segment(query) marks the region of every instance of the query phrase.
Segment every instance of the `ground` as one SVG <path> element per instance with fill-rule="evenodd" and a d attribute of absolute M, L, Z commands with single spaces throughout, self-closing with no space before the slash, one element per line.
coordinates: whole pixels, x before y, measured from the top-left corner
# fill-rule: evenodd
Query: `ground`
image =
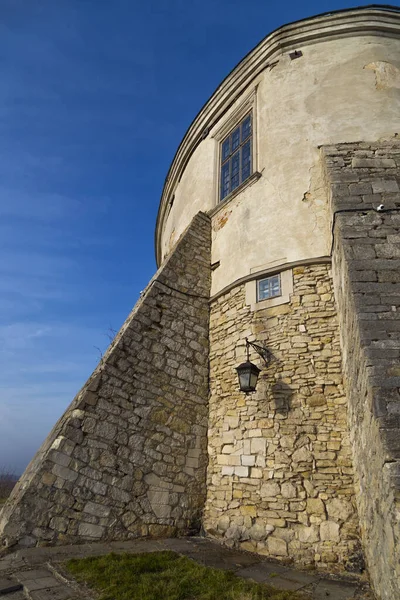
<path fill-rule="evenodd" d="M 65 564 L 68 559 L 128 552 L 133 554 L 170 550 L 191 558 L 201 564 L 232 572 L 241 577 L 261 583 L 271 583 L 279 589 L 302 592 L 311 600 L 374 600 L 365 582 L 333 579 L 314 572 L 304 572 L 271 562 L 258 555 L 228 549 L 208 539 L 192 537 L 179 539 L 147 540 L 141 539 L 128 542 L 116 542 L 22 549 L 6 554 L 0 561 L 0 585 L 7 586 L 20 584 L 22 589 L 6 594 L 9 600 L 25 600 L 28 593 L 30 600 L 89 600 L 94 597 L 88 589 L 75 581 L 70 575 L 66 575 Z"/>

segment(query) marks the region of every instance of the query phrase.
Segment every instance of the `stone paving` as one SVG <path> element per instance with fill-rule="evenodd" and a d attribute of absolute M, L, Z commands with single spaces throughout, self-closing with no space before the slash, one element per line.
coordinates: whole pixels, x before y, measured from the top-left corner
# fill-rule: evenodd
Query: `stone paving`
<path fill-rule="evenodd" d="M 73 600 L 84 599 L 91 600 L 93 597 L 86 588 L 76 583 L 65 571 L 62 563 L 69 558 L 80 558 L 116 552 L 127 552 L 136 553 L 157 551 L 170 549 L 208 566 L 235 572 L 238 576 L 262 583 L 268 583 L 282 590 L 294 590 L 304 592 L 307 599 L 314 600 L 374 600 L 367 584 L 354 581 L 324 578 L 320 573 L 299 571 L 289 567 L 269 561 L 258 555 L 226 548 L 208 539 L 192 537 L 156 540 L 141 539 L 127 542 L 98 543 L 69 546 L 21 549 L 0 559 L 0 595 L 9 600 Z M 16 591 L 8 591 L 13 587 Z"/>

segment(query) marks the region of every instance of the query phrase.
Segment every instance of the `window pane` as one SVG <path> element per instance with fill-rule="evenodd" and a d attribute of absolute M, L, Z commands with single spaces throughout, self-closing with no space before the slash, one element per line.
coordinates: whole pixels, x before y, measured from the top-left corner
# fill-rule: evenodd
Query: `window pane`
<path fill-rule="evenodd" d="M 258 301 L 279 296 L 281 295 L 281 286 L 280 275 L 276 275 L 258 281 L 257 295 Z"/>
<path fill-rule="evenodd" d="M 223 199 L 228 195 L 230 190 L 229 187 L 230 183 L 229 168 L 229 164 L 230 160 L 222 167 L 221 172 L 221 199 Z"/>
<path fill-rule="evenodd" d="M 252 113 L 248 113 L 232 132 L 222 141 L 221 145 L 220 174 L 221 172 L 220 195 L 220 200 L 226 198 L 231 192 L 237 188 L 251 176 L 253 167 L 252 161 L 253 159 L 252 154 L 253 150 L 252 145 Z"/>
<path fill-rule="evenodd" d="M 280 278 L 278 275 L 270 278 L 270 297 L 279 296 L 281 292 L 280 291 Z"/>
<path fill-rule="evenodd" d="M 224 162 L 228 157 L 230 153 L 230 137 L 228 136 L 224 141 L 222 145 L 222 162 Z"/>
<path fill-rule="evenodd" d="M 251 140 L 248 140 L 242 147 L 242 179 L 240 180 L 244 181 L 250 176 L 251 172 Z"/>
<path fill-rule="evenodd" d="M 232 134 L 232 153 L 239 147 L 240 141 L 240 128 L 238 127 Z"/>
<path fill-rule="evenodd" d="M 243 120 L 242 125 L 242 142 L 244 141 L 250 136 L 251 132 L 251 116 L 249 115 Z"/>
<path fill-rule="evenodd" d="M 237 187 L 239 186 L 239 173 L 240 157 L 240 153 L 236 152 L 233 156 L 231 160 L 232 167 L 231 168 L 231 190 L 233 190 Z"/>
<path fill-rule="evenodd" d="M 265 280 L 260 280 L 258 283 L 258 300 L 262 300 L 268 298 L 269 296 L 269 283 L 267 279 L 263 279 Z"/>

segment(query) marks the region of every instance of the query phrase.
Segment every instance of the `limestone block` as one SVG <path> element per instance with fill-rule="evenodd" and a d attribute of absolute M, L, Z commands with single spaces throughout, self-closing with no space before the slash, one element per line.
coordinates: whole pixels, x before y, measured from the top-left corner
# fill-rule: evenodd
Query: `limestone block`
<path fill-rule="evenodd" d="M 266 539 L 267 535 L 266 529 L 264 524 L 258 523 L 256 523 L 251 527 L 249 531 L 249 535 L 252 540 L 259 541 Z"/>
<path fill-rule="evenodd" d="M 269 535 L 267 542 L 268 551 L 271 555 L 278 556 L 287 556 L 288 554 L 287 542 L 285 540 L 274 537 Z"/>
<path fill-rule="evenodd" d="M 315 515 L 324 515 L 325 513 L 325 505 L 323 501 L 319 498 L 313 498 L 311 499 L 307 499 L 306 505 L 306 509 L 307 513 Z"/>
<path fill-rule="evenodd" d="M 225 534 L 225 538 L 229 540 L 238 541 L 240 540 L 241 536 L 241 530 L 240 526 L 235 525 L 231 525 L 226 531 Z"/>
<path fill-rule="evenodd" d="M 295 486 L 289 482 L 286 482 L 282 484 L 281 489 L 281 493 L 284 498 L 294 498 L 297 496 L 297 492 Z"/>
<path fill-rule="evenodd" d="M 354 512 L 352 506 L 348 501 L 343 499 L 336 498 L 327 503 L 327 511 L 329 517 L 341 521 L 346 521 L 351 515 Z"/>
<path fill-rule="evenodd" d="M 332 541 L 336 542 L 340 540 L 339 531 L 339 524 L 335 522 L 331 521 L 324 521 L 320 526 L 320 536 L 322 541 Z"/>
<path fill-rule="evenodd" d="M 312 525 L 309 527 L 301 527 L 298 533 L 299 541 L 303 543 L 314 543 L 319 541 L 320 537 L 319 529 L 317 525 Z"/>
<path fill-rule="evenodd" d="M 267 524 L 266 523 L 265 528 L 267 535 L 271 534 L 275 529 L 275 527 L 271 524 Z"/>
<path fill-rule="evenodd" d="M 256 545 L 254 542 L 250 541 L 245 541 L 240 543 L 240 547 L 243 551 L 250 552 L 255 552 L 256 550 Z"/>
<path fill-rule="evenodd" d="M 252 467 L 250 470 L 250 477 L 256 479 L 261 479 L 263 476 L 263 470 L 258 468 Z"/>
<path fill-rule="evenodd" d="M 62 479 L 73 482 L 78 478 L 78 473 L 66 467 L 56 464 L 53 465 L 52 471 L 53 473 Z"/>
<path fill-rule="evenodd" d="M 307 398 L 307 405 L 311 407 L 315 407 L 324 406 L 326 403 L 326 399 L 324 395 L 322 394 L 316 394 Z"/>
<path fill-rule="evenodd" d="M 241 462 L 243 466 L 254 466 L 256 461 L 256 457 L 253 455 L 241 455 Z"/>
<path fill-rule="evenodd" d="M 251 453 L 254 454 L 258 454 L 265 455 L 266 451 L 266 439 L 262 437 L 255 437 L 251 439 Z"/>
<path fill-rule="evenodd" d="M 274 498 L 280 494 L 280 487 L 278 483 L 274 482 L 266 482 L 268 483 L 264 483 L 261 487 L 260 494 L 261 498 Z"/>
<path fill-rule="evenodd" d="M 157 505 L 159 504 L 153 504 L 152 507 L 153 511 L 157 518 L 162 519 L 166 519 L 170 518 L 172 510 L 172 506 L 163 504 Z"/>
<path fill-rule="evenodd" d="M 229 527 L 230 523 L 230 519 L 228 515 L 224 515 L 218 519 L 218 529 L 223 532 L 227 531 Z"/>
<path fill-rule="evenodd" d="M 100 504 L 93 502 L 88 502 L 84 507 L 83 511 L 92 515 L 100 517 L 108 517 L 110 513 L 110 507 L 105 505 Z"/>
<path fill-rule="evenodd" d="M 241 514 L 245 516 L 248 516 L 253 518 L 257 516 L 257 509 L 255 505 L 241 505 L 240 508 Z"/>
<path fill-rule="evenodd" d="M 235 466 L 234 469 L 234 474 L 238 476 L 239 477 L 248 477 L 249 473 L 249 468 L 244 466 Z"/>
<path fill-rule="evenodd" d="M 67 531 L 69 523 L 69 519 L 62 517 L 53 517 L 50 521 L 49 526 L 50 528 L 65 534 L 66 530 Z"/>
<path fill-rule="evenodd" d="M 97 525 L 84 522 L 81 522 L 78 529 L 79 535 L 85 538 L 91 538 L 98 539 L 102 537 L 104 532 L 104 527 Z"/>
<path fill-rule="evenodd" d="M 54 483 L 56 479 L 56 476 L 53 474 L 48 472 L 44 472 L 42 476 L 41 481 L 44 485 L 48 486 L 52 486 Z"/>
<path fill-rule="evenodd" d="M 221 472 L 222 476 L 232 476 L 234 473 L 234 467 L 232 466 L 222 466 L 222 468 Z"/>
<path fill-rule="evenodd" d="M 313 458 L 312 454 L 307 448 L 303 446 L 303 447 L 297 450 L 292 454 L 292 458 L 294 462 L 312 462 Z"/>

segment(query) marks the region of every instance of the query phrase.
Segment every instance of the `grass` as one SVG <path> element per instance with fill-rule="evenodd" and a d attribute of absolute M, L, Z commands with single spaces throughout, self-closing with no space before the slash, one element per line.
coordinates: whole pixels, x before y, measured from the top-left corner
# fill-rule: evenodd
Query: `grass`
<path fill-rule="evenodd" d="M 100 600 L 299 600 L 305 597 L 293 592 L 280 591 L 269 586 L 258 584 L 236 577 L 233 573 L 202 566 L 195 562 L 172 551 L 162 551 L 153 553 L 133 554 L 111 554 L 103 556 L 69 560 L 66 564 L 67 569 L 79 582 L 84 583 L 98 592 Z"/>

